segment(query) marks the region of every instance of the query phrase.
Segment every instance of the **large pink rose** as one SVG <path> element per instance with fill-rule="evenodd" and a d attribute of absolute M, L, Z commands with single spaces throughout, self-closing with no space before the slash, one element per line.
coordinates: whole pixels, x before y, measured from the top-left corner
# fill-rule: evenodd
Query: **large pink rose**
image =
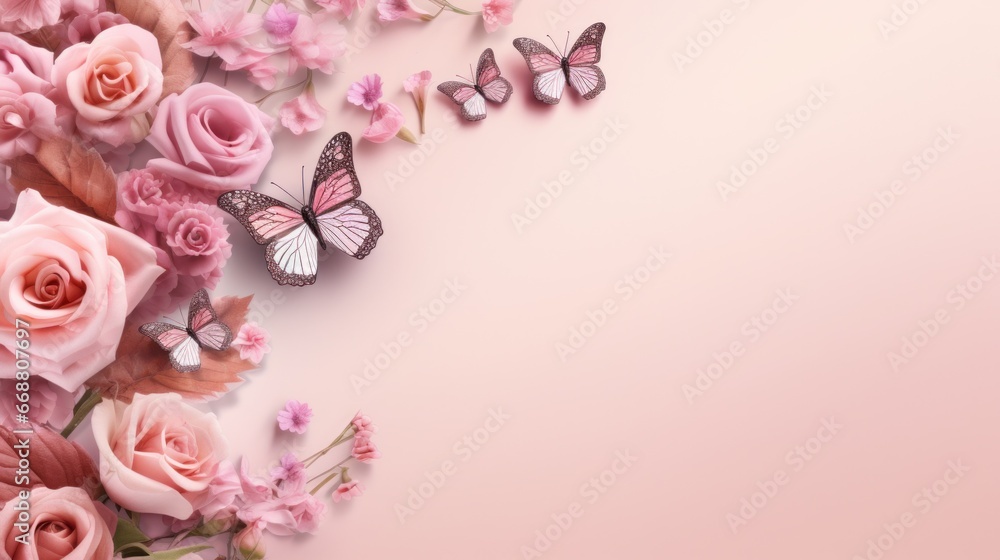
<path fill-rule="evenodd" d="M 14 378 L 17 343 L 18 319 L 28 323 L 32 374 L 46 379 L 68 391 L 75 391 L 90 377 L 114 360 L 127 316 L 141 300 L 163 270 L 156 265 L 156 255 L 148 243 L 123 229 L 48 203 L 34 189 L 20 193 L 11 221 L 0 222 L 0 378 Z"/>
<path fill-rule="evenodd" d="M 92 42 L 73 45 L 61 53 L 54 62 L 53 81 L 61 96 L 65 97 L 77 112 L 76 124 L 83 133 L 97 140 L 116 146 L 140 141 L 148 131 L 148 112 L 154 107 L 162 92 L 163 81 L 161 56 L 157 40 L 150 32 L 130 23 L 111 27 L 99 33 Z"/>
<path fill-rule="evenodd" d="M 217 192 L 248 188 L 256 183 L 271 157 L 273 146 L 269 133 L 274 120 L 237 95 L 211 83 L 199 83 L 178 94 L 172 94 L 161 102 L 147 139 L 164 157 L 151 160 L 147 165 L 192 186 Z"/>
<path fill-rule="evenodd" d="M 83 489 L 72 487 L 66 487 L 54 490 L 42 487 L 37 487 L 31 490 L 29 501 L 30 511 L 27 544 L 22 544 L 14 539 L 22 533 L 17 526 L 19 512 L 12 506 L 0 509 L 0 557 L 9 559 L 40 560 L 111 560 L 114 554 L 113 533 L 117 523 L 115 514 L 102 504 L 94 502 Z"/>
<path fill-rule="evenodd" d="M 51 75 L 53 64 L 53 54 L 48 50 L 33 46 L 21 39 L 9 33 L 0 32 L 0 78 L 7 77 L 19 85 L 22 91 L 45 94 L 52 90 Z"/>
<path fill-rule="evenodd" d="M 228 452 L 216 415 L 202 412 L 183 402 L 179 394 L 136 395 L 130 405 L 115 401 L 103 401 L 93 412 L 92 425 L 99 452 L 101 478 L 108 496 L 117 504 L 132 511 L 165 515 L 178 519 L 188 519 L 195 511 L 194 503 L 201 503 Z"/>

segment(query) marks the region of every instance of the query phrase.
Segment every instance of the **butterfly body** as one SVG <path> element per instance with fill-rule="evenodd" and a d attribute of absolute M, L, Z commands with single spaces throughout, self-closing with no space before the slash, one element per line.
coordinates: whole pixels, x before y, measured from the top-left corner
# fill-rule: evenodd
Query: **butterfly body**
<path fill-rule="evenodd" d="M 372 251 L 383 232 L 381 222 L 371 207 L 357 198 L 361 193 L 361 187 L 353 165 L 352 140 L 349 134 L 342 132 L 333 137 L 324 149 L 318 162 L 308 201 L 298 209 L 266 195 L 248 190 L 231 191 L 219 196 L 218 206 L 238 219 L 258 245 L 266 245 L 265 256 L 269 272 L 278 284 L 301 286 L 313 284 L 316 280 L 319 248 L 326 250 L 329 244 L 358 259 L 363 259 Z"/>
<path fill-rule="evenodd" d="M 233 338 L 232 333 L 228 326 L 221 322 L 212 306 L 206 289 L 200 289 L 191 300 L 186 327 L 163 322 L 144 323 L 139 329 L 140 333 L 150 338 L 170 354 L 168 358 L 175 370 L 184 373 L 197 371 L 201 366 L 200 353 L 202 349 L 221 351 L 229 348 Z"/>
<path fill-rule="evenodd" d="M 556 104 L 560 102 L 567 85 L 578 92 L 585 100 L 593 99 L 606 89 L 606 79 L 603 72 L 597 65 L 601 58 L 602 45 L 606 27 L 602 22 L 588 27 L 568 52 L 557 54 L 543 44 L 528 38 L 516 38 L 513 45 L 521 53 L 534 77 L 533 90 L 536 99 L 547 104 Z"/>
<path fill-rule="evenodd" d="M 479 121 L 486 118 L 486 101 L 498 104 L 507 103 L 513 92 L 513 88 L 509 81 L 502 77 L 492 49 L 486 49 L 481 55 L 475 75 L 470 83 L 451 81 L 440 84 L 437 89 L 462 107 L 462 117 L 469 121 Z"/>

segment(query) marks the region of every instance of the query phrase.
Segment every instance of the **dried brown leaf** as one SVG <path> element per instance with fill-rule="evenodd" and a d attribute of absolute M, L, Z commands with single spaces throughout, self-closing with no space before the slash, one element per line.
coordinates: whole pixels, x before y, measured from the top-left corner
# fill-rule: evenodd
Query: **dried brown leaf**
<path fill-rule="evenodd" d="M 5 502 L 15 497 L 23 487 L 17 484 L 18 453 L 19 440 L 25 439 L 29 441 L 30 457 L 30 466 L 27 475 L 29 487 L 42 486 L 54 489 L 68 486 L 84 488 L 93 495 L 99 486 L 99 478 L 98 471 L 93 461 L 82 447 L 65 439 L 58 433 L 42 426 L 33 426 L 34 433 L 30 435 L 15 434 L 6 427 L 0 426 L 0 503 Z"/>
<path fill-rule="evenodd" d="M 98 390 L 105 396 L 130 403 L 135 394 L 177 393 L 191 400 L 212 400 L 227 392 L 233 385 L 243 381 L 240 374 L 256 367 L 253 363 L 240 357 L 238 350 L 231 348 L 222 352 L 207 350 L 201 352 L 201 368 L 195 372 L 181 373 L 174 370 L 168 359 L 168 354 L 149 338 L 139 333 L 139 324 L 132 323 L 127 325 L 119 346 L 116 360 L 88 381 L 88 387 Z M 253 296 L 243 298 L 225 297 L 214 301 L 213 305 L 223 323 L 230 327 L 235 334 L 244 323 Z"/>
<path fill-rule="evenodd" d="M 113 223 L 117 203 L 115 174 L 98 153 L 75 140 L 66 138 L 50 138 L 42 141 L 34 156 L 27 155 L 15 159 L 12 164 L 11 182 L 18 192 L 28 189 L 35 189 L 50 203 Z"/>

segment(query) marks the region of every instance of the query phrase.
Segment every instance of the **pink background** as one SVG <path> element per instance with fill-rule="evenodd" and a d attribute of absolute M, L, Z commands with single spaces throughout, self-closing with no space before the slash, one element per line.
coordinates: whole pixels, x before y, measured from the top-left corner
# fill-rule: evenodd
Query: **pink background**
<path fill-rule="evenodd" d="M 885 559 L 996 558 L 1000 459 L 997 336 L 1000 281 L 975 281 L 982 260 L 997 254 L 1000 157 L 1000 44 L 996 39 L 997 3 L 971 0 L 928 1 L 886 39 L 878 28 L 904 0 L 647 2 L 532 0 L 519 3 L 513 25 L 489 36 L 473 18 L 445 15 L 431 25 L 401 23 L 386 27 L 366 46 L 360 26 L 349 33 L 360 49 L 320 91 L 332 116 L 323 130 L 300 140 L 283 134 L 262 186 L 273 180 L 297 191 L 301 164 L 311 170 L 325 140 L 342 129 L 359 137 L 367 115 L 342 100 L 350 82 L 377 70 L 415 129 L 415 110 L 399 84 L 412 72 L 429 68 L 439 80 L 462 73 L 490 46 L 517 92 L 479 125 L 456 124 L 454 108 L 435 92 L 428 107 L 428 157 L 403 142 L 357 147 L 357 164 L 367 200 L 384 220 L 386 232 L 372 256 L 361 263 L 337 256 L 323 264 L 316 287 L 279 289 L 264 271 L 262 251 L 234 227 L 235 255 L 218 294 L 257 294 L 260 315 L 274 342 L 266 367 L 215 407 L 237 452 L 263 469 L 285 449 L 310 450 L 323 446 L 359 408 L 375 419 L 384 458 L 353 473 L 368 486 L 363 498 L 335 506 L 320 536 L 269 540 L 271 558 L 531 558 L 540 530 L 557 537 L 539 556 L 548 559 L 843 559 L 880 557 L 869 542 L 881 540 Z M 533 102 L 524 63 L 510 44 L 515 37 L 574 36 L 596 20 L 608 23 L 603 63 L 609 90 L 591 103 L 571 98 L 551 109 Z M 274 433 L 274 415 L 288 398 L 308 400 L 318 412 L 307 436 L 291 438 Z M 852 243 L 843 229 L 897 180 L 905 191 Z M 716 185 L 766 143 L 774 152 L 738 192 L 723 199 Z M 511 218 L 562 174 L 574 181 L 520 233 Z M 948 318 L 909 362 L 895 371 L 888 358 L 941 309 Z M 564 362 L 556 349 L 609 298 L 615 312 Z M 402 332 L 412 341 L 370 385 L 357 392 L 351 382 Z M 728 8 L 730 24 L 681 71 L 673 57 Z M 397 509 L 447 460 L 456 465 L 439 489 L 401 523 Z M 948 126 L 958 136 L 918 178 L 913 163 Z M 510 418 L 473 453 L 457 442 L 481 430 L 497 407 Z M 816 97 L 801 128 L 787 138 L 784 117 L 809 101 L 814 86 L 833 93 L 823 104 Z M 588 484 L 626 451 L 637 459 L 598 494 Z M 934 503 L 918 495 L 946 475 L 952 461 L 970 470 L 938 485 Z M 386 176 L 408 157 L 419 162 L 403 183 L 392 186 Z M 641 270 L 652 247 L 672 255 L 658 271 Z M 441 313 L 424 331 L 409 316 L 427 305 Z M 465 288 L 452 304 L 433 302 L 456 277 Z M 702 379 L 703 394 L 689 399 L 684 390 L 715 362 L 714 379 Z M 627 300 L 619 282 L 633 274 L 648 281 Z M 954 287 L 967 283 L 979 292 L 959 310 Z M 599 141 L 609 119 L 627 127 L 612 143 Z M 591 144 L 603 152 L 583 170 L 576 151 Z M 564 530 L 548 528 L 569 509 L 583 514 Z M 777 290 L 791 290 L 797 301 L 770 311 Z M 757 315 L 774 324 L 758 336 L 745 324 Z M 829 417 L 841 426 L 833 436 L 820 428 Z M 740 518 L 744 498 L 762 506 Z M 375 21 L 371 4 L 359 24 Z M 795 459 L 798 445 L 811 460 Z"/>

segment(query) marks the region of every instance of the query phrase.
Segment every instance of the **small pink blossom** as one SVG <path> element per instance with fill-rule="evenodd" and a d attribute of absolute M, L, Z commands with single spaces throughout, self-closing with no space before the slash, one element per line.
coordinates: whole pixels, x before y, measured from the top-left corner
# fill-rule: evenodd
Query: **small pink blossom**
<path fill-rule="evenodd" d="M 241 359 L 248 360 L 255 364 L 259 364 L 262 360 L 265 354 L 269 353 L 271 349 L 268 343 L 269 335 L 263 328 L 252 322 L 247 322 L 242 325 L 231 345 L 239 350 Z"/>
<path fill-rule="evenodd" d="M 283 3 L 276 1 L 267 9 L 263 17 L 263 28 L 274 42 L 280 44 L 284 44 L 291 41 L 292 34 L 299 20 L 299 14 L 288 10 L 287 6 Z"/>
<path fill-rule="evenodd" d="M 313 413 L 308 404 L 295 400 L 291 400 L 286 405 L 284 409 L 278 413 L 277 419 L 278 425 L 281 430 L 301 434 L 305 433 L 307 427 L 311 420 Z"/>
<path fill-rule="evenodd" d="M 362 495 L 365 488 L 359 481 L 351 480 L 350 481 L 341 483 L 333 492 L 331 496 L 334 503 L 338 503 L 342 500 L 349 501 L 353 498 Z"/>
<path fill-rule="evenodd" d="M 193 10 L 188 12 L 188 20 L 197 35 L 192 40 L 181 45 L 201 57 L 217 56 L 227 62 L 234 61 L 249 44 L 246 38 L 264 28 L 261 15 L 248 13 L 241 2 L 217 0 L 207 10 Z"/>
<path fill-rule="evenodd" d="M 372 113 L 369 125 L 362 133 L 363 138 L 374 143 L 383 143 L 388 141 L 397 136 L 403 128 L 404 118 L 400 109 L 391 103 L 380 103 Z"/>
<path fill-rule="evenodd" d="M 279 110 L 280 123 L 296 135 L 301 135 L 307 132 L 312 132 L 321 128 L 325 121 L 327 113 L 326 109 L 320 105 L 315 95 L 314 89 L 311 84 L 305 88 L 301 95 L 283 104 Z"/>
<path fill-rule="evenodd" d="M 482 6 L 482 15 L 486 31 L 490 33 L 495 32 L 502 25 L 508 25 L 512 23 L 513 19 L 513 0 L 485 0 Z"/>
<path fill-rule="evenodd" d="M 204 494 L 192 503 L 196 511 L 208 521 L 229 517 L 235 514 L 237 498 L 243 494 L 240 476 L 232 464 L 228 462 L 222 462 Z"/>
<path fill-rule="evenodd" d="M 304 490 L 306 479 L 305 465 L 292 453 L 286 453 L 280 460 L 279 465 L 273 468 L 270 473 L 272 483 L 291 492 L 300 492 Z"/>
<path fill-rule="evenodd" d="M 430 14 L 413 6 L 410 0 L 379 0 L 377 7 L 380 22 L 390 22 L 402 19 L 407 19 L 421 21 L 428 21 L 433 18 Z"/>
<path fill-rule="evenodd" d="M 312 18 L 302 18 L 293 30 L 289 47 L 290 65 L 289 72 L 293 73 L 301 67 L 315 70 L 327 74 L 332 74 L 335 69 L 334 60 L 344 54 L 347 50 L 346 40 L 347 34 L 346 29 L 339 23 L 329 18 L 324 18 L 321 14 Z"/>
<path fill-rule="evenodd" d="M 58 22 L 62 12 L 60 0 L 0 0 L 0 32 L 7 31 L 17 34 L 37 30 L 43 27 L 53 25 Z"/>
<path fill-rule="evenodd" d="M 352 451 L 352 456 L 359 461 L 366 463 L 381 457 L 381 454 L 375 445 L 371 440 L 372 432 L 368 431 L 361 431 L 356 434 Z"/>
<path fill-rule="evenodd" d="M 382 80 L 379 74 L 366 75 L 359 81 L 352 84 L 347 92 L 347 98 L 349 102 L 355 105 L 364 107 L 367 110 L 372 111 L 377 108 L 383 95 Z"/>
<path fill-rule="evenodd" d="M 421 133 L 425 132 L 424 118 L 426 106 L 426 92 L 432 78 L 431 72 L 426 70 L 412 75 L 405 80 L 403 86 L 404 90 L 413 96 L 418 111 Z"/>
<path fill-rule="evenodd" d="M 377 431 L 373 424 L 371 418 L 359 411 L 351 422 L 356 434 L 365 431 L 372 432 Z"/>

